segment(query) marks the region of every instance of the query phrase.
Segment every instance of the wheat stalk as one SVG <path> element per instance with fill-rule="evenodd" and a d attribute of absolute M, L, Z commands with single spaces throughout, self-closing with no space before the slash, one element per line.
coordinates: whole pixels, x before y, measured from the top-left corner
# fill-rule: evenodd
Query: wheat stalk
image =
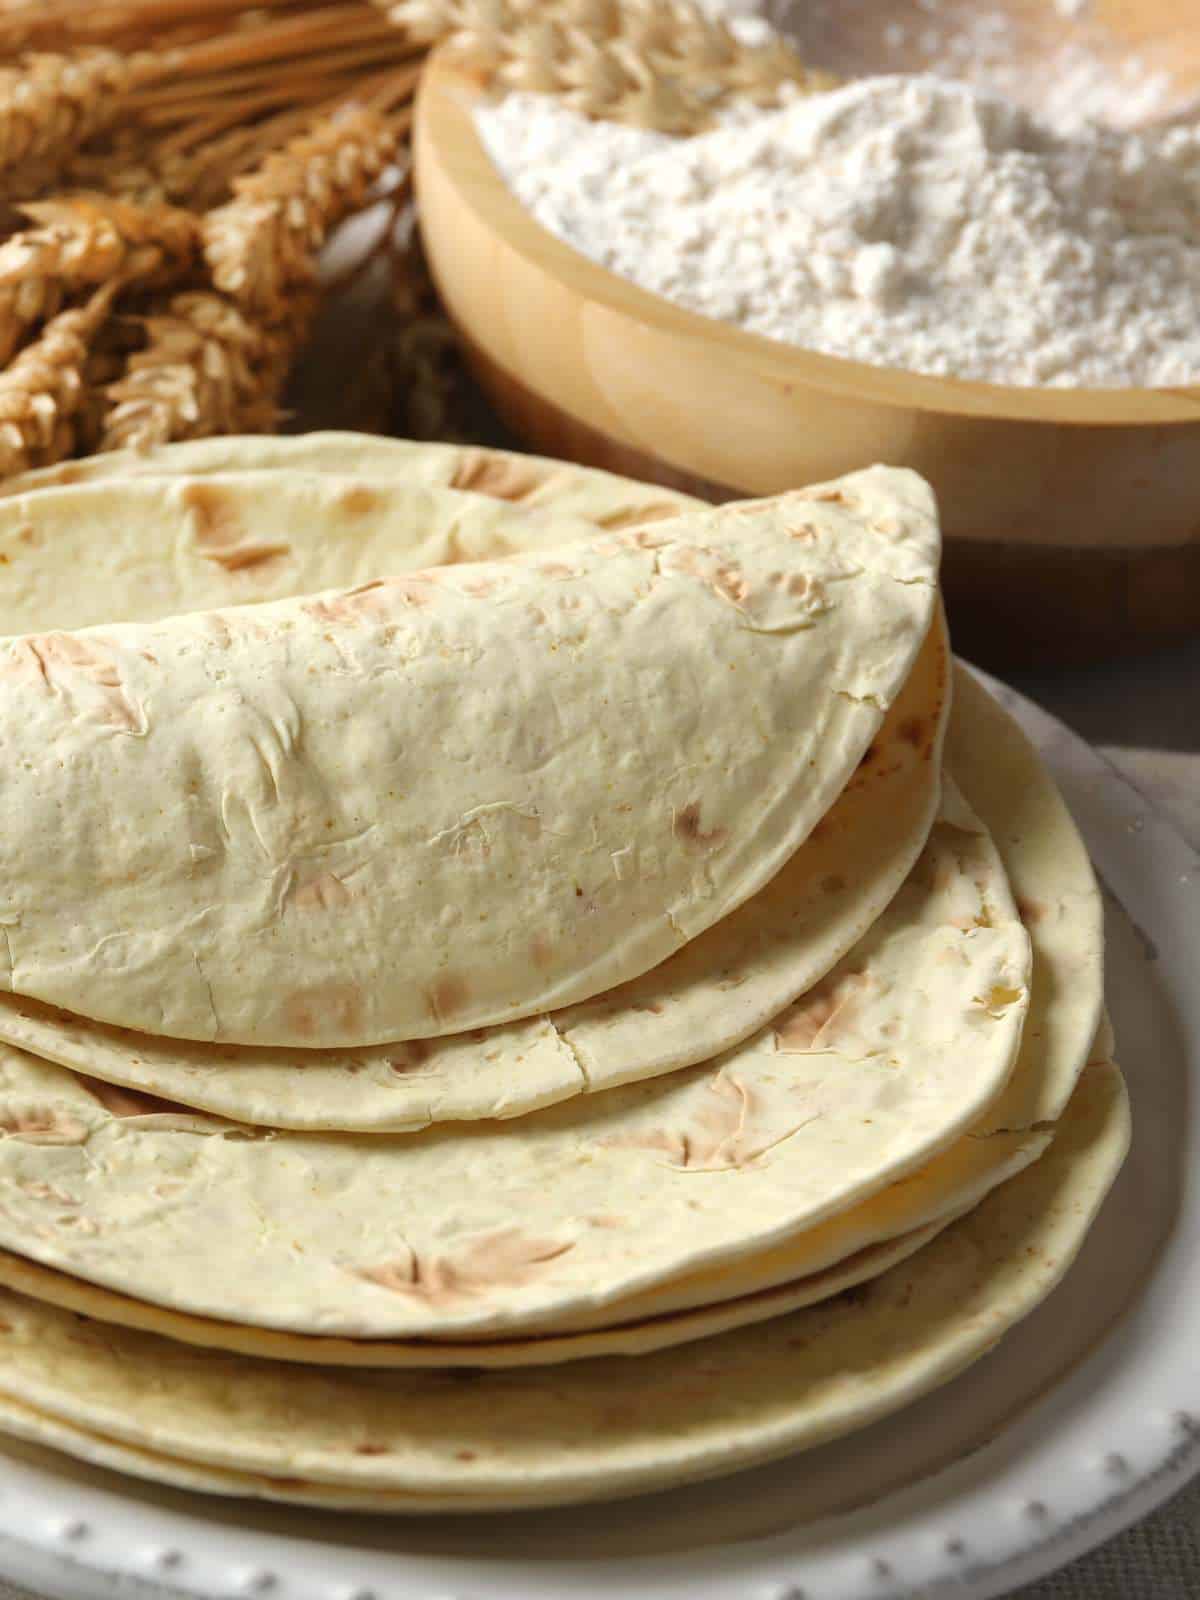
<path fill-rule="evenodd" d="M 394 119 L 364 108 L 333 116 L 269 156 L 256 171 L 234 180 L 235 199 L 207 214 L 203 224 L 204 254 L 214 284 L 252 316 L 272 325 L 285 317 L 289 295 L 315 283 L 317 254 L 331 228 L 362 205 L 372 184 L 396 154 L 401 133 Z"/>
<path fill-rule="evenodd" d="M 100 46 L 127 52 L 148 47 L 165 48 L 235 31 L 242 18 L 250 13 L 259 26 L 266 12 L 296 9 L 296 0 L 256 0 L 252 8 L 243 0 L 85 0 L 23 0 L 23 4 L 7 0 L 0 10 L 0 51 L 9 56 L 33 49 L 61 51 Z"/>
<path fill-rule="evenodd" d="M 125 114 L 125 100 L 135 87 L 163 68 L 162 58 L 144 51 L 130 56 L 98 48 L 61 55 L 42 53 L 27 56 L 17 65 L 0 68 L 0 169 L 7 175 L 34 163 L 49 165 L 66 161 L 86 140 L 116 124 Z"/>
<path fill-rule="evenodd" d="M 123 375 L 106 389 L 107 404 L 98 449 L 145 448 L 173 441 L 225 433 L 271 431 L 277 422 L 279 400 L 297 333 L 307 325 L 307 307 L 299 307 L 296 329 L 269 330 L 250 320 L 238 306 L 220 294 L 200 291 L 177 294 L 158 312 L 145 317 L 146 346 L 129 357 Z"/>
<path fill-rule="evenodd" d="M 777 104 L 785 92 L 811 92 L 832 86 L 836 80 L 812 70 L 781 40 L 755 47 L 739 41 L 724 21 L 710 17 L 695 0 L 398 0 L 377 0 L 413 43 L 452 40 L 456 54 L 498 87 L 553 94 L 586 115 L 687 135 L 711 126 L 716 112 L 732 97 L 748 97 L 761 104 Z"/>
<path fill-rule="evenodd" d="M 84 194 L 25 204 L 22 208 L 40 225 L 15 235 L 0 246 L 0 361 L 7 362 L 34 325 L 53 315 L 72 294 L 111 280 L 152 279 L 159 275 L 175 276 L 194 258 L 199 238 L 198 223 L 190 214 L 167 207 L 141 207 L 106 195 Z"/>
<path fill-rule="evenodd" d="M 84 371 L 93 339 L 108 316 L 111 303 L 120 286 L 116 280 L 97 291 L 86 305 L 63 312 L 50 321 L 38 339 L 21 352 L 0 376 L 0 477 L 7 477 L 40 466 L 49 465 L 71 454 L 76 442 L 76 419 L 88 395 Z"/>

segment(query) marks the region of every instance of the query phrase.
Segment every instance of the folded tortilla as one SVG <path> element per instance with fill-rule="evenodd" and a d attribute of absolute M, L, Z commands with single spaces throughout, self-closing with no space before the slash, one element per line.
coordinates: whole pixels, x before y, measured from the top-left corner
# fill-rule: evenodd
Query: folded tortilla
<path fill-rule="evenodd" d="M 933 616 L 938 541 L 931 492 L 915 474 L 877 467 L 824 487 L 700 513 L 555 551 L 380 580 L 358 589 L 139 624 L 21 636 L 0 645 L 0 987 L 115 1025 L 179 1038 L 318 1048 L 443 1035 L 580 1001 L 644 973 L 726 916 L 776 875 L 841 793 L 909 673 Z"/>
<path fill-rule="evenodd" d="M 311 1130 L 406 1131 L 438 1121 L 516 1116 L 571 1096 L 641 1079 L 707 1059 L 741 1041 L 821 978 L 864 932 L 898 889 L 925 842 L 938 803 L 939 760 L 949 703 L 949 650 L 940 616 L 853 777 L 817 829 L 762 890 L 663 964 L 601 996 L 555 1013 L 412 1044 L 401 1040 L 353 1049 L 256 1048 L 136 1034 L 14 994 L 0 995 L 0 1038 L 60 1064 L 244 1122 Z M 375 573 L 547 547 L 570 530 L 594 533 L 655 509 L 626 480 L 584 477 L 592 522 L 457 491 L 327 473 L 257 471 L 53 489 L 0 502 L 0 547 L 12 585 L 0 592 L 0 627 L 32 632 L 110 620 L 152 622 L 186 604 L 225 606 L 365 580 Z M 257 546 L 213 542 L 210 510 L 219 504 L 228 526 L 257 529 Z M 553 491 L 580 504 L 570 469 L 560 467 Z"/>

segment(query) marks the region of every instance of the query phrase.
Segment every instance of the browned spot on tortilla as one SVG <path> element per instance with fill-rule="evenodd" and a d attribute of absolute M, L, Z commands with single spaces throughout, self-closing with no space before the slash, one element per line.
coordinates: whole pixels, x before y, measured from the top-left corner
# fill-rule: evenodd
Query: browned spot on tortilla
<path fill-rule="evenodd" d="M 63 698 L 78 717 L 126 732 L 139 733 L 145 731 L 144 711 L 122 678 L 119 648 L 99 635 L 51 633 L 27 636 L 14 645 L 14 657 L 23 650 L 48 689 Z M 144 660 L 154 660 L 146 652 L 139 652 Z"/>
<path fill-rule="evenodd" d="M 636 1012 L 645 1014 L 660 1015 L 664 1013 L 664 1007 L 660 1002 L 653 1001 L 649 1002 L 638 1002 L 633 1004 L 631 1009 Z"/>
<path fill-rule="evenodd" d="M 672 542 L 667 534 L 643 527 L 638 527 L 616 534 L 614 545 L 605 544 L 604 551 L 605 555 L 618 554 L 622 548 L 645 551 L 664 548 Z"/>
<path fill-rule="evenodd" d="M 698 548 L 681 547 L 669 557 L 669 570 L 693 576 L 706 584 L 719 596 L 740 608 L 752 592 L 751 585 L 740 568 L 732 561 L 723 561 L 713 552 Z"/>
<path fill-rule="evenodd" d="M 574 1244 L 528 1234 L 512 1226 L 424 1255 L 410 1248 L 404 1257 L 373 1267 L 358 1269 L 357 1276 L 386 1289 L 418 1298 L 434 1306 L 485 1295 L 494 1288 L 519 1287 L 533 1280 L 553 1261 L 569 1252 Z"/>
<path fill-rule="evenodd" d="M 364 619 L 380 619 L 388 613 L 382 580 L 377 580 L 340 594 L 320 599 L 312 603 L 311 610 L 313 615 L 323 621 L 358 621 Z"/>
<path fill-rule="evenodd" d="M 920 717 L 914 716 L 905 720 L 898 729 L 899 738 L 914 748 L 919 748 L 925 738 L 926 728 L 925 721 Z"/>
<path fill-rule="evenodd" d="M 805 995 L 777 1021 L 774 1031 L 778 1050 L 786 1053 L 828 1048 L 860 1012 L 863 998 L 877 984 L 867 973 L 847 973 L 828 977 Z"/>
<path fill-rule="evenodd" d="M 40 539 L 36 527 L 31 524 L 23 524 L 17 533 L 17 537 L 21 543 L 28 545 L 40 543 Z"/>
<path fill-rule="evenodd" d="M 837 894 L 843 892 L 846 888 L 846 880 L 841 874 L 831 874 L 823 878 L 820 885 L 822 892 L 828 894 Z"/>
<path fill-rule="evenodd" d="M 355 898 L 352 892 L 334 873 L 326 872 L 315 878 L 294 887 L 289 894 L 289 903 L 304 911 L 335 911 L 343 909 Z"/>
<path fill-rule="evenodd" d="M 398 605 L 422 607 L 429 604 L 434 597 L 437 581 L 433 573 L 413 573 L 402 577 L 373 581 L 341 593 L 324 596 L 308 602 L 302 608 L 308 615 L 321 622 L 335 623 L 380 622 L 391 620 L 395 615 Z"/>
<path fill-rule="evenodd" d="M 339 509 L 351 516 L 363 516 L 372 512 L 379 506 L 379 496 L 372 490 L 363 486 L 354 486 L 342 492 L 337 502 Z"/>
<path fill-rule="evenodd" d="M 718 848 L 727 838 L 727 830 L 718 827 L 706 833 L 702 830 L 699 805 L 693 802 L 675 814 L 673 821 L 673 832 L 687 843 L 698 845 L 703 848 Z"/>
<path fill-rule="evenodd" d="M 718 590 L 735 604 L 740 604 L 750 597 L 751 585 L 739 568 L 727 563 L 716 569 L 714 581 Z"/>
<path fill-rule="evenodd" d="M 205 552 L 206 558 L 215 562 L 225 570 L 232 573 L 263 565 L 288 555 L 291 548 L 288 544 L 280 542 L 273 543 L 267 542 L 254 543 L 247 541 L 233 548 Z"/>
<path fill-rule="evenodd" d="M 62 485 L 70 485 L 81 481 L 85 475 L 83 469 L 77 466 L 68 465 L 59 469 L 55 476 L 54 481 Z"/>
<path fill-rule="evenodd" d="M 843 504 L 852 504 L 850 498 L 843 489 L 831 486 L 825 486 L 802 491 L 798 497 L 818 502 L 831 502 Z"/>
<path fill-rule="evenodd" d="M 291 553 L 287 542 L 258 540 L 249 535 L 239 517 L 232 497 L 218 486 L 203 481 L 183 484 L 180 492 L 182 500 L 194 515 L 196 544 L 202 555 L 231 573 L 258 567 Z"/>
<path fill-rule="evenodd" d="M 613 531 L 634 527 L 639 531 L 642 524 L 671 518 L 681 514 L 682 506 L 664 502 L 651 502 L 647 504 L 618 509 L 594 519 L 599 527 Z M 631 536 L 632 541 L 644 547 L 653 547 L 648 543 L 653 536 L 646 535 L 647 541 L 644 545 L 635 530 Z"/>
<path fill-rule="evenodd" d="M 186 507 L 194 513 L 196 531 L 196 541 L 206 555 L 212 550 L 229 548 L 239 543 L 245 531 L 231 497 L 217 485 L 198 481 L 182 484 L 180 495 Z"/>
<path fill-rule="evenodd" d="M 1024 898 L 1018 898 L 1017 907 L 1020 919 L 1025 926 L 1033 926 L 1040 922 L 1049 914 L 1050 908 L 1046 903 Z"/>
<path fill-rule="evenodd" d="M 386 581 L 383 587 L 406 605 L 421 607 L 428 605 L 435 598 L 437 582 L 436 576 L 432 573 L 415 573 L 409 576 L 390 579 Z"/>
<path fill-rule="evenodd" d="M 291 992 L 284 1001 L 282 1011 L 284 1022 L 290 1032 L 308 1038 L 335 1038 L 356 1032 L 361 1024 L 364 998 L 361 989 L 352 983 L 334 980 L 328 980 Z"/>
<path fill-rule="evenodd" d="M 563 562 L 551 560 L 538 563 L 537 569 L 541 575 L 552 578 L 570 579 L 579 575 L 579 570 Z"/>
<path fill-rule="evenodd" d="M 816 603 L 824 600 L 824 591 L 819 582 L 806 574 L 790 573 L 775 571 L 770 574 L 767 581 L 773 587 L 781 590 L 790 596 L 798 598 L 812 598 Z"/>
<path fill-rule="evenodd" d="M 544 969 L 550 965 L 553 958 L 553 948 L 547 939 L 541 934 L 537 934 L 531 939 L 529 947 L 531 960 L 536 968 Z"/>
<path fill-rule="evenodd" d="M 461 1449 L 454 1452 L 455 1459 L 464 1462 L 472 1462 L 478 1459 L 477 1452 L 467 1449 Z"/>
<path fill-rule="evenodd" d="M 464 980 L 457 975 L 449 974 L 438 979 L 429 994 L 429 1008 L 434 1017 L 440 1021 L 452 1016 L 463 1008 L 469 997 L 469 990 Z"/>
<path fill-rule="evenodd" d="M 511 501 L 525 500 L 540 487 L 545 477 L 544 469 L 532 461 L 481 450 L 465 450 L 449 483 L 452 488 L 475 491 L 495 498 Z"/>
<path fill-rule="evenodd" d="M 389 1446 L 368 1442 L 361 1442 L 353 1445 L 353 1453 L 364 1456 L 381 1456 L 389 1453 Z"/>
<path fill-rule="evenodd" d="M 587 1221 L 593 1226 L 607 1230 L 623 1229 L 626 1225 L 626 1219 L 618 1215 L 601 1213 L 588 1216 Z"/>
<path fill-rule="evenodd" d="M 72 1145 L 85 1143 L 88 1135 L 87 1127 L 78 1119 L 62 1108 L 42 1106 L 27 1106 L 12 1108 L 0 1108 L 0 1133 L 31 1143 L 53 1145 Z"/>
<path fill-rule="evenodd" d="M 233 633 L 226 619 L 219 613 L 206 613 L 198 620 L 207 636 L 222 649 L 227 649 L 231 646 L 233 639 Z"/>

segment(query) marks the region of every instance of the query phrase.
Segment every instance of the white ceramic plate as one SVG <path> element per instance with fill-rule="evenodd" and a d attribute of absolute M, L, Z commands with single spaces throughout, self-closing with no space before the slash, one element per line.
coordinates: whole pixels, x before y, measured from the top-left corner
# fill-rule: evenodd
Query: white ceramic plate
<path fill-rule="evenodd" d="M 157 1491 L 34 1448 L 0 1448 L 0 1573 L 43 1594 L 90 1600 L 112 1596 L 115 1577 L 204 1597 L 244 1594 L 280 1600 L 701 1600 L 896 1600 L 933 1591 L 986 1600 L 1059 1566 L 1151 1510 L 1200 1467 L 1200 1370 L 1194 1308 L 1200 1289 L 1200 1186 L 1186 1180 L 1200 1158 L 1200 1105 L 1193 1104 L 1200 1063 L 1200 858 L 1107 764 L 1065 728 L 1009 691 L 999 690 L 1056 772 L 1110 891 L 1109 1002 L 1135 1109 L 1132 1154 L 1077 1265 L 1046 1305 L 961 1378 L 881 1425 L 789 1461 L 696 1487 L 577 1511 L 428 1519 L 340 1517 Z"/>

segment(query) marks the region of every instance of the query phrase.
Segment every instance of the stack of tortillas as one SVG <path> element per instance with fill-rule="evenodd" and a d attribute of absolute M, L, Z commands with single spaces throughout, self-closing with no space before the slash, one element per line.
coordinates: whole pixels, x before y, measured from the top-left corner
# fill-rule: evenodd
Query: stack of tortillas
<path fill-rule="evenodd" d="M 93 459 L 14 481 L 0 512 L 0 1429 L 136 1474 L 217 1492 L 388 1510 L 497 1508 L 599 1498 L 696 1479 L 824 1441 L 908 1403 L 980 1356 L 1049 1292 L 1069 1266 L 1125 1154 L 1128 1108 L 1103 1012 L 1101 903 L 1085 851 L 1050 780 L 1013 722 L 951 658 L 938 600 L 936 506 L 915 474 L 878 467 L 769 500 L 714 508 L 597 472 L 484 450 L 322 435 L 209 442 Z"/>

